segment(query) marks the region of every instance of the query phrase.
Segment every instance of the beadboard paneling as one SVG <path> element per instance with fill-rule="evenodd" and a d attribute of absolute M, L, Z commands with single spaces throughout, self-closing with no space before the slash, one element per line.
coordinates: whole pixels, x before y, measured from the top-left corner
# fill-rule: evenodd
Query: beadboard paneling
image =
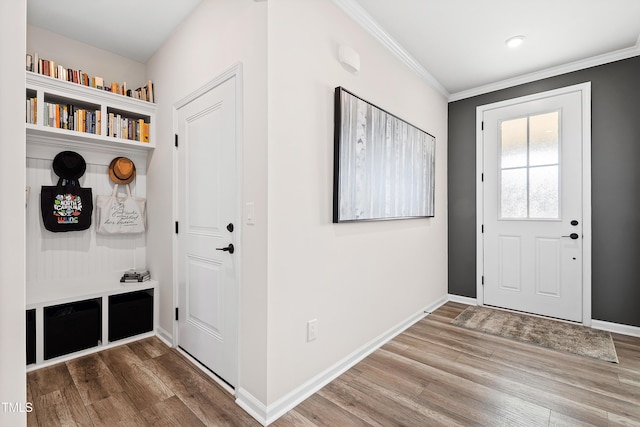
<path fill-rule="evenodd" d="M 91 228 L 84 231 L 60 233 L 54 233 L 44 229 L 40 208 L 40 194 L 42 185 L 56 185 L 57 177 L 52 170 L 52 157 L 63 149 L 40 148 L 32 146 L 28 150 L 26 162 L 27 170 L 26 182 L 30 189 L 27 205 L 27 286 L 37 284 L 49 283 L 53 286 L 65 286 L 64 283 L 76 283 L 80 280 L 86 281 L 86 291 L 91 292 L 92 283 L 99 285 L 101 279 L 117 277 L 123 271 L 132 268 L 142 268 L 146 266 L 146 241 L 145 234 L 129 235 L 102 235 L 95 232 L 96 204 L 96 196 L 111 194 L 114 185 L 108 177 L 108 165 L 112 159 L 118 155 L 110 152 L 100 153 L 77 150 L 85 159 L 87 163 L 86 173 L 80 180 L 81 187 L 91 187 L 93 194 L 94 209 Z M 146 197 L 146 155 L 134 156 L 122 153 L 134 161 L 137 173 L 136 179 L 131 185 L 132 196 Z M 126 188 L 121 185 L 118 192 L 125 194 Z M 94 277 L 96 280 L 85 280 Z"/>

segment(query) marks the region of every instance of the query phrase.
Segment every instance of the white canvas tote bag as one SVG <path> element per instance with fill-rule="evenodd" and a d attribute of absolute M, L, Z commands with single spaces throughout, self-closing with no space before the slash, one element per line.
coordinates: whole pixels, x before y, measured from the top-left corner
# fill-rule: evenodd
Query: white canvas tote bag
<path fill-rule="evenodd" d="M 129 184 L 126 184 L 127 191 L 127 195 L 123 197 L 117 196 L 118 184 L 116 184 L 110 196 L 105 195 L 97 196 L 96 207 L 97 216 L 96 225 L 96 232 L 102 234 L 130 234 L 141 233 L 145 231 L 146 208 L 146 199 L 137 197 L 132 197 Z"/>

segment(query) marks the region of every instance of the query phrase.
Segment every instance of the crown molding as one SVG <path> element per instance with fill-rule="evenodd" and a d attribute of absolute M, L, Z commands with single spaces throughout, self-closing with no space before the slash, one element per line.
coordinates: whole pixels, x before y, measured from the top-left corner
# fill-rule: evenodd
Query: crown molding
<path fill-rule="evenodd" d="M 424 80 L 428 85 L 448 99 L 450 96 L 449 92 L 417 61 L 381 26 L 354 0 L 333 0 L 335 4 L 339 7 L 351 18 L 368 32 L 394 54 L 402 62 Z"/>
<path fill-rule="evenodd" d="M 586 59 L 573 62 L 508 79 L 467 90 L 451 94 L 448 102 L 452 102 L 523 84 L 568 73 L 585 69 L 629 58 L 640 55 L 640 36 L 635 46 L 599 55 Z"/>

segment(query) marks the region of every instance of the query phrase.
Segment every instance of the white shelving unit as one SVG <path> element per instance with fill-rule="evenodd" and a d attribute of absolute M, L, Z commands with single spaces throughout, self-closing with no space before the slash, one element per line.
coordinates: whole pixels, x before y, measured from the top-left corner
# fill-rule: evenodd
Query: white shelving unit
<path fill-rule="evenodd" d="M 80 179 L 81 186 L 92 188 L 95 203 L 95 196 L 111 194 L 113 184 L 108 177 L 108 165 L 114 157 L 122 156 L 130 158 L 136 166 L 136 179 L 131 185 L 133 196 L 146 197 L 146 173 L 148 156 L 155 146 L 156 110 L 155 104 L 26 71 L 26 99 L 37 97 L 36 123 L 26 123 L 27 165 L 27 184 L 30 188 L 26 209 L 27 221 L 27 309 L 36 309 L 36 363 L 28 366 L 30 370 L 108 347 L 108 296 L 149 289 L 154 289 L 154 331 L 157 324 L 158 284 L 155 280 L 134 284 L 120 284 L 119 279 L 123 272 L 132 268 L 146 268 L 146 234 L 126 235 L 97 235 L 93 226 L 88 230 L 78 232 L 52 233 L 43 228 L 40 210 L 40 186 L 55 185 L 58 179 L 51 169 L 52 160 L 59 151 L 71 150 L 82 154 L 87 164 L 86 174 Z M 43 360 L 43 311 L 45 307 L 84 300 L 102 297 L 102 343 L 95 348 L 47 360 Z M 45 102 L 68 104 L 81 108 L 101 111 L 102 119 L 99 134 L 95 134 L 47 126 L 44 124 Z M 149 142 L 144 142 L 107 136 L 107 118 L 110 111 L 135 120 L 141 119 L 149 125 Z M 124 339 L 116 344 L 132 340 Z"/>

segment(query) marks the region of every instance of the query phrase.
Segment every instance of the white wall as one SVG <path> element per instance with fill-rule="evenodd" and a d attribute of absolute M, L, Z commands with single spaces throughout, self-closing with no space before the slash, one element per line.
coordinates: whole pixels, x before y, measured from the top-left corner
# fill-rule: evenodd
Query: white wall
<path fill-rule="evenodd" d="M 268 176 L 269 217 L 268 274 L 268 405 L 272 404 L 367 343 L 446 295 L 447 290 L 446 193 L 447 121 L 447 100 L 429 87 L 329 0 L 269 0 L 268 14 L 269 44 L 269 127 Z M 352 92 L 436 136 L 436 218 L 332 225 L 333 134 L 333 94 L 335 86 L 343 86 Z M 350 46 L 360 54 L 361 70 L 357 76 L 345 70 L 337 60 L 339 44 Z M 306 321 L 318 318 L 318 340 L 306 343 Z"/>
<path fill-rule="evenodd" d="M 27 45 L 26 52 L 31 54 L 38 53 L 40 58 L 51 60 L 59 65 L 76 70 L 81 70 L 92 76 L 98 76 L 103 77 L 105 83 L 117 82 L 121 84 L 127 81 L 127 87 L 133 89 L 147 83 L 145 64 L 127 58 L 66 37 L 38 27 L 27 25 Z"/>
<path fill-rule="evenodd" d="M 242 62 L 244 91 L 243 108 L 243 202 L 255 202 L 255 225 L 242 227 L 241 261 L 239 386 L 261 401 L 266 401 L 266 244 L 267 232 L 266 205 L 266 151 L 267 119 L 266 66 L 267 44 L 266 15 L 267 3 L 250 0 L 204 0 L 194 12 L 174 33 L 157 53 L 147 63 L 148 77 L 154 80 L 158 103 L 158 141 L 148 169 L 148 229 L 147 238 L 149 267 L 160 283 L 160 326 L 168 335 L 173 333 L 174 286 L 173 247 L 174 243 L 172 201 L 174 145 L 173 106 L 180 100 L 238 62 Z"/>
<path fill-rule="evenodd" d="M 3 0 L 0 4 L 0 56 L 3 64 L 0 68 L 0 148 L 0 180 L 3 184 L 2 199 L 12 207 L 0 224 L 0 402 L 21 403 L 24 409 L 26 401 L 25 306 L 25 218 L 23 212 L 25 177 L 25 160 L 24 64 L 26 24 L 26 2 L 22 0 Z M 5 427 L 26 426 L 26 414 L 6 412 L 0 403 L 0 426 Z"/>

